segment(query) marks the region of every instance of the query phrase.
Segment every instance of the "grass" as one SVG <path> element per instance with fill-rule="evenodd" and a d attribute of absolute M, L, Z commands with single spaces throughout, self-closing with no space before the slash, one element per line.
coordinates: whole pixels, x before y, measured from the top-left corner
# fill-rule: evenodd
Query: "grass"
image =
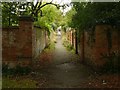
<path fill-rule="evenodd" d="M 46 52 L 51 51 L 55 49 L 55 42 L 51 42 L 44 50 L 44 52 Z"/>
<path fill-rule="evenodd" d="M 53 55 L 53 52 L 55 48 L 55 43 L 53 42 L 51 42 L 42 52 L 39 56 L 39 60 L 38 58 L 39 64 L 37 63 L 39 67 L 40 69 L 40 67 L 44 67 L 51 63 Z"/>
<path fill-rule="evenodd" d="M 2 74 L 3 72 L 2 76 L 3 74 L 2 81 L 2 88 L 35 88 L 36 86 L 36 82 L 31 79 L 32 78 L 27 76 L 32 72 L 30 71 L 32 71 L 30 67 L 26 66 L 28 67 L 22 67 L 18 65 L 14 68 L 9 68 L 9 66 L 8 65 L 4 65 L 3 63 L 2 70 Z"/>
<path fill-rule="evenodd" d="M 37 88 L 36 84 L 37 82 L 31 79 L 27 78 L 20 78 L 20 77 L 16 79 L 16 78 L 3 77 L 2 80 L 2 88 Z"/>
<path fill-rule="evenodd" d="M 71 53 L 75 53 L 75 50 L 72 45 L 71 46 L 67 40 L 63 40 L 63 45 L 65 46 L 67 50 L 73 52 Z"/>

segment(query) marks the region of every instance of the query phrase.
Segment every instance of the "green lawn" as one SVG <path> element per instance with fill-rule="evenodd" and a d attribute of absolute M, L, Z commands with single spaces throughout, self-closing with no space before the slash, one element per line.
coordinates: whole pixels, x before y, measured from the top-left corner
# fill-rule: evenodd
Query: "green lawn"
<path fill-rule="evenodd" d="M 33 80 L 28 78 L 16 78 L 18 79 L 13 78 L 3 77 L 2 80 L 2 88 L 37 88 L 36 85 L 36 81 Z"/>

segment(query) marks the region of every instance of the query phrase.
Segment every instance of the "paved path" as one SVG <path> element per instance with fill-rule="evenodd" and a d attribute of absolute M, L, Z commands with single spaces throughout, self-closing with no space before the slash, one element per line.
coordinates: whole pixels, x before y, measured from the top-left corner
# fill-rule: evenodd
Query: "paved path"
<path fill-rule="evenodd" d="M 79 59 L 79 57 L 71 52 L 66 50 L 67 49 L 63 46 L 62 41 L 60 36 L 58 36 L 57 39 L 57 43 L 56 43 L 53 57 L 53 64 L 61 64 L 73 61 L 73 60 Z M 75 59 L 75 58 L 76 58 L 77 59 Z"/>
<path fill-rule="evenodd" d="M 38 77 L 42 76 L 41 78 L 45 77 L 45 82 L 43 84 L 39 84 L 39 87 L 54 88 L 68 88 L 75 87 L 73 88 L 77 87 L 75 88 L 80 87 L 82 87 L 81 84 L 82 83 L 88 80 L 88 78 L 90 78 L 93 72 L 91 71 L 83 65 L 79 63 L 75 62 L 80 58 L 77 55 L 70 52 L 66 50 L 66 49 L 62 44 L 61 38 L 59 36 L 57 39 L 57 44 L 56 42 L 55 48 L 53 60 L 51 64 L 51 65 L 46 68 L 40 70 L 38 74 Z"/>

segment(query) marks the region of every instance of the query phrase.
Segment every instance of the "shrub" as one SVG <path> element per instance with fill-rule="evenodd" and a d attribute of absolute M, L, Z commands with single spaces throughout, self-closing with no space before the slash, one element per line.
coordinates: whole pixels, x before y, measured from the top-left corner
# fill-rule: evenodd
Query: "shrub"
<path fill-rule="evenodd" d="M 31 68 L 27 66 L 26 67 L 22 67 L 19 65 L 17 65 L 15 69 L 15 74 L 22 75 L 26 75 L 30 73 L 31 72 Z"/>
<path fill-rule="evenodd" d="M 9 66 L 4 64 L 2 66 L 2 71 L 3 75 L 7 76 L 10 75 L 26 75 L 30 73 L 31 72 L 31 68 L 29 66 L 23 67 L 19 65 L 18 65 L 14 68 L 9 68 Z"/>

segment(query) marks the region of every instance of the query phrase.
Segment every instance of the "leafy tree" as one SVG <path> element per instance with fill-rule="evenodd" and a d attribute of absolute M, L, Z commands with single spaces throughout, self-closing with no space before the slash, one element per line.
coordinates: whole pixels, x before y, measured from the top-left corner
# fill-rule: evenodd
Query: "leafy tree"
<path fill-rule="evenodd" d="M 18 2 L 2 2 L 1 6 L 2 8 L 2 25 L 6 26 L 10 26 L 15 25 L 18 23 L 18 17 L 17 19 L 18 14 L 18 10 L 16 9 L 18 6 Z"/>
<path fill-rule="evenodd" d="M 80 36 L 83 31 L 85 30 L 89 30 L 89 28 L 93 28 L 94 27 L 96 23 L 105 23 L 113 25 L 117 24 L 120 21 L 118 21 L 120 18 L 120 2 L 116 3 L 118 2 L 100 2 L 102 3 L 94 2 L 72 2 L 73 6 L 74 10 L 75 8 L 75 13 L 70 16 L 69 13 L 71 13 L 71 11 L 68 12 L 68 15 L 66 15 L 66 17 L 70 17 L 69 16 L 72 17 L 72 20 L 68 18 L 69 23 L 68 21 L 67 24 L 71 27 L 75 28 L 76 30 L 76 54 L 77 52 L 77 46 L 79 41 L 77 40 L 80 40 Z"/>
<path fill-rule="evenodd" d="M 73 26 L 72 23 L 73 25 L 72 20 L 73 14 L 74 16 L 76 12 L 74 8 L 71 9 L 71 10 L 67 12 L 65 16 L 63 16 L 63 21 L 61 22 L 62 26 L 68 27 L 72 27 Z"/>
<path fill-rule="evenodd" d="M 73 21 L 72 19 L 74 27 L 80 30 L 80 29 L 83 30 L 84 30 L 93 26 L 94 24 L 99 23 L 106 23 L 113 24 L 115 23 L 115 19 L 116 21 L 120 16 L 120 2 L 100 2 L 102 3 L 94 2 L 74 2 L 73 5 L 74 9 L 75 7 L 76 13 L 73 17 Z"/>
<path fill-rule="evenodd" d="M 3 19 L 3 25 L 7 25 L 8 26 L 9 25 L 10 26 L 15 23 L 17 23 L 17 21 L 16 17 L 25 15 L 29 16 L 28 15 L 33 17 L 36 18 L 37 21 L 38 15 L 41 15 L 41 17 L 43 13 L 42 12 L 42 8 L 48 5 L 52 5 L 58 7 L 56 8 L 64 7 L 67 5 L 62 5 L 60 6 L 59 4 L 53 3 L 53 0 L 50 2 L 43 2 L 43 0 L 37 0 L 35 4 L 34 3 L 35 0 L 32 1 L 34 2 L 25 2 L 27 1 L 23 2 L 11 2 L 13 1 L 9 2 L 2 2 L 2 9 L 3 13 L 2 11 L 3 15 L 2 13 Z M 7 22 L 8 21 L 10 22 Z"/>
<path fill-rule="evenodd" d="M 52 30 L 56 30 L 58 26 L 59 26 L 62 19 L 62 15 L 61 11 L 54 6 L 49 5 L 47 6 L 43 8 L 42 7 L 43 16 L 41 17 L 39 13 L 38 18 L 38 22 L 37 20 L 34 24 L 37 26 L 44 27 L 42 28 L 47 28 L 49 31 L 50 33 Z"/>

